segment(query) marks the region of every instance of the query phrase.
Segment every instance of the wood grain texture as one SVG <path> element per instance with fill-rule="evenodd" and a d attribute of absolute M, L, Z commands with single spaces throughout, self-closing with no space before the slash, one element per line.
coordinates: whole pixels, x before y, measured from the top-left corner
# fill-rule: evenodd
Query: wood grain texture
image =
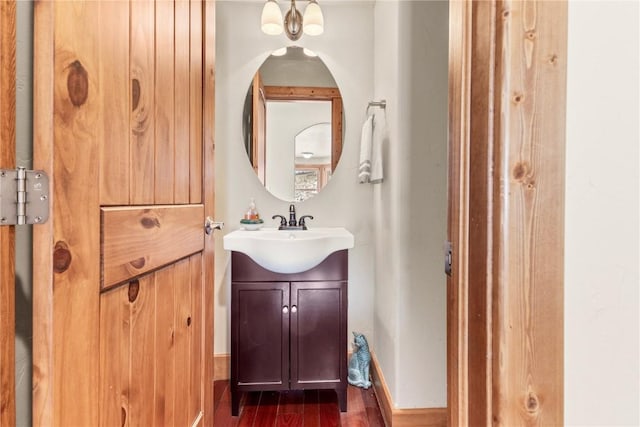
<path fill-rule="evenodd" d="M 130 315 L 129 286 L 125 285 L 101 295 L 100 308 L 100 379 L 99 426 L 128 425 L 129 410 L 130 372 L 131 329 Z"/>
<path fill-rule="evenodd" d="M 372 359 L 371 362 L 370 371 L 372 386 L 374 388 L 377 399 L 380 405 L 381 413 L 386 425 L 390 426 L 393 418 L 393 411 L 394 407 L 392 398 L 388 388 L 376 356 L 374 352 L 371 352 Z"/>
<path fill-rule="evenodd" d="M 55 50 L 54 67 L 54 97 L 51 114 L 54 118 L 54 180 L 57 184 L 53 192 L 53 215 L 54 235 L 48 245 L 66 246 L 71 258 L 70 265 L 53 276 L 53 349 L 54 415 L 49 422 L 55 425 L 94 425 L 98 423 L 98 413 L 94 406 L 99 397 L 97 387 L 99 369 L 98 358 L 86 356 L 98 354 L 99 300 L 96 285 L 100 279 L 99 266 L 96 262 L 100 252 L 99 225 L 99 167 L 99 128 L 106 125 L 100 114 L 100 89 L 97 85 L 99 70 L 98 44 L 99 40 L 99 4 L 94 2 L 81 3 L 63 2 L 54 5 Z M 70 367 L 83 375 L 71 375 Z M 53 253 L 55 262 L 58 255 L 57 248 Z M 76 25 L 66 25 L 71 19 Z"/>
<path fill-rule="evenodd" d="M 497 63 L 499 89 L 498 93 L 500 117 L 496 161 L 502 174 L 495 181 L 494 211 L 500 226 L 492 229 L 499 252 L 495 262 L 496 275 L 494 292 L 498 303 L 494 312 L 494 353 L 500 356 L 494 362 L 494 425 L 506 426 L 519 425 L 535 426 L 560 425 L 564 420 L 563 377 L 563 276 L 565 141 L 565 123 L 567 36 L 567 2 L 507 1 L 499 12 L 499 48 L 502 54 Z"/>
<path fill-rule="evenodd" d="M 474 2 L 472 6 L 472 37 L 470 73 L 473 77 L 470 93 L 470 120 L 468 125 L 472 141 L 469 146 L 469 161 L 472 166 L 469 171 L 468 266 L 469 270 L 474 272 L 468 276 L 468 302 L 467 306 L 468 326 L 468 392 L 470 397 L 468 401 L 468 419 L 470 425 L 490 425 L 492 414 L 492 305 L 493 253 L 494 249 L 491 232 L 494 225 L 494 216 L 490 201 L 494 190 L 492 183 L 494 144 L 495 78 L 494 71 L 496 51 L 496 2 Z"/>
<path fill-rule="evenodd" d="M 53 350 L 54 346 L 53 333 L 53 250 L 52 242 L 54 230 L 53 204 L 49 205 L 49 221 L 33 229 L 33 264 L 39 268 L 33 268 L 33 364 L 32 421 L 34 426 L 51 425 L 54 411 Z M 53 2 L 36 2 L 34 8 L 34 168 L 45 171 L 49 177 L 51 191 L 57 183 L 54 172 L 53 150 L 53 139 L 54 117 L 52 109 L 54 98 L 53 94 L 54 42 Z"/>
<path fill-rule="evenodd" d="M 130 168 L 130 204 L 153 204 L 155 192 L 154 178 L 155 174 L 154 156 L 155 152 L 155 72 L 154 61 L 155 37 L 154 2 L 150 0 L 130 1 L 130 69 L 131 91 L 131 116 L 130 123 L 131 129 Z"/>
<path fill-rule="evenodd" d="M 343 140 L 343 105 L 341 97 L 334 97 L 332 100 L 332 138 L 331 161 L 331 170 L 335 171 L 342 152 Z"/>
<path fill-rule="evenodd" d="M 347 426 L 363 426 L 368 424 L 367 414 L 364 402 L 362 398 L 362 393 L 359 388 L 353 387 L 347 387 L 347 405 L 348 411 L 346 412 L 340 413 L 340 424 Z"/>
<path fill-rule="evenodd" d="M 339 88 L 319 87 L 287 86 L 264 86 L 265 96 L 267 100 L 306 100 L 310 99 L 323 100 L 329 100 L 341 97 Z"/>
<path fill-rule="evenodd" d="M 130 207 L 107 207 L 99 209 L 102 215 L 102 288 L 107 288 L 200 251 L 203 249 L 203 225 L 204 209 L 202 205 L 184 205 L 186 206 Z"/>
<path fill-rule="evenodd" d="M 193 325 L 191 291 L 192 285 L 191 281 L 190 260 L 185 259 L 175 265 L 176 277 L 173 296 L 175 307 L 175 320 L 174 324 L 175 338 L 175 366 L 176 374 L 174 387 L 176 396 L 175 403 L 175 425 L 191 425 L 195 418 L 196 414 L 189 414 L 190 403 L 191 365 L 191 352 L 190 331 Z M 196 407 L 197 412 L 202 408 Z"/>
<path fill-rule="evenodd" d="M 254 171 L 263 185 L 266 183 L 266 115 L 266 100 L 264 94 L 264 88 L 261 75 L 258 71 L 253 78 L 252 89 L 252 126 L 251 161 Z"/>
<path fill-rule="evenodd" d="M 131 107 L 130 103 L 129 54 L 129 3 L 122 1 L 116 2 L 99 2 L 101 27 L 108 30 L 103 33 L 99 32 L 100 41 L 99 80 L 102 117 L 108 117 L 107 126 L 100 126 L 100 175 L 100 205 L 124 205 L 129 203 L 130 175 L 131 174 L 129 141 L 130 137 L 129 123 Z"/>
<path fill-rule="evenodd" d="M 130 382 L 128 420 L 129 426 L 148 426 L 155 425 L 156 409 L 156 385 L 157 353 L 155 328 L 156 324 L 156 288 L 157 284 L 156 272 L 136 280 L 138 286 L 134 293 L 130 291 L 131 312 L 130 319 L 131 331 L 130 360 L 129 364 L 130 368 L 129 374 Z"/>
<path fill-rule="evenodd" d="M 190 134 L 190 203 L 201 203 L 203 194 L 203 97 L 203 55 L 205 55 L 203 37 L 203 9 L 207 6 L 200 0 L 190 0 L 190 117 L 191 121 Z M 213 126 L 212 122 L 206 126 Z M 213 49 L 214 45 L 208 48 Z M 205 25 L 215 25 L 209 23 Z"/>
<path fill-rule="evenodd" d="M 126 222 L 109 224 L 109 219 L 145 209 L 127 204 L 156 203 L 155 162 L 170 163 L 169 172 L 186 176 L 187 187 L 163 183 L 160 187 L 172 187 L 165 196 L 184 204 L 192 192 L 202 199 L 206 182 L 208 208 L 213 209 L 213 168 L 204 181 L 202 163 L 203 142 L 202 6 L 200 2 L 129 2 L 36 2 L 35 59 L 37 66 L 35 77 L 36 164 L 49 173 L 55 199 L 51 220 L 34 231 L 34 307 L 34 405 L 34 425 L 121 425 L 204 424 L 205 371 L 211 375 L 211 401 L 213 390 L 213 288 L 204 286 L 204 279 L 213 284 L 213 241 L 204 252 L 204 206 L 181 205 L 171 225 L 155 214 L 173 209 L 169 206 L 148 206 L 152 215 L 142 216 L 134 228 L 143 229 L 139 243 L 177 251 L 163 262 L 151 262 L 143 255 L 131 261 L 134 271 L 109 290 L 101 289 L 100 249 L 136 236 L 121 229 Z M 175 145 L 167 150 L 176 153 L 172 161 L 156 155 L 156 139 L 175 141 L 178 135 L 174 110 L 173 90 L 156 100 L 156 71 L 174 84 L 180 80 L 185 93 L 182 137 L 185 148 L 180 155 Z M 209 148 L 209 158 L 213 161 L 213 58 L 210 54 Z M 172 28 L 165 28 L 167 17 L 182 18 L 182 40 Z M 174 235 L 181 238 L 162 242 L 157 233 L 159 228 L 175 227 Z M 125 16 L 123 33 L 112 38 L 113 18 Z M 109 173 L 106 168 L 122 169 L 125 162 L 128 173 Z M 154 118 L 158 116 L 170 116 L 167 127 Z M 187 55 L 175 55 L 178 39 Z M 178 379 L 177 360 L 187 367 Z M 130 242 L 124 245 L 120 255 L 132 249 Z M 214 46 L 212 26 L 207 45 Z M 213 2 L 205 6 L 213 19 Z M 107 216 L 106 228 L 100 221 L 101 213 Z M 200 166 L 196 173 L 190 164 L 195 160 Z M 143 263 L 153 271 L 145 276 Z M 181 260 L 175 268 L 166 264 Z M 181 81 L 176 74 L 178 68 L 183 73 Z M 194 248 L 179 252 L 189 245 Z M 178 339 L 180 350 L 174 348 Z"/>
<path fill-rule="evenodd" d="M 155 295 L 156 303 L 154 320 L 155 340 L 155 387 L 156 393 L 153 401 L 155 408 L 154 421 L 155 425 L 187 425 L 178 415 L 178 406 L 185 404 L 183 390 L 178 389 L 177 384 L 183 373 L 178 371 L 179 361 L 178 353 L 188 350 L 185 345 L 178 322 L 178 315 L 181 299 L 176 298 L 180 293 L 181 281 L 185 279 L 179 270 L 184 270 L 179 267 L 184 261 L 155 272 Z"/>
<path fill-rule="evenodd" d="M 190 370 L 188 392 L 189 400 L 188 411 L 188 418 L 190 422 L 200 415 L 204 409 L 204 383 L 203 379 L 204 367 L 204 349 L 205 335 L 212 332 L 204 328 L 205 306 L 203 302 L 206 297 L 204 292 L 202 256 L 198 254 L 190 257 L 190 276 L 188 279 L 190 283 L 190 323 L 188 328 L 189 338 L 189 364 Z"/>
<path fill-rule="evenodd" d="M 320 427 L 340 425 L 344 427 L 384 427 L 384 423 L 375 397 L 371 389 L 365 390 L 352 386 L 348 387 L 349 404 L 348 411 L 337 416 L 339 410 L 335 393 L 325 389 L 320 398 L 318 390 L 304 390 L 284 391 L 278 392 L 280 398 L 276 401 L 274 392 L 251 392 L 243 394 L 245 398 L 240 415 L 236 417 L 231 417 L 230 394 L 229 380 L 215 381 L 215 391 L 213 405 L 215 409 L 215 425 L 219 427 L 269 425 L 279 427 L 293 426 Z M 322 405 L 325 416 L 320 415 Z M 274 423 L 273 411 L 277 412 Z"/>
<path fill-rule="evenodd" d="M 1 226 L 0 231 L 0 426 L 11 426 L 16 424 L 15 399 L 15 234 L 15 226 Z M 15 1 L 0 2 L 0 143 L 0 168 L 12 168 L 16 167 L 15 126 L 16 84 L 16 5 Z"/>
<path fill-rule="evenodd" d="M 100 425 L 174 425 L 186 426 L 197 425 L 203 414 L 202 397 L 203 383 L 201 378 L 195 378 L 194 373 L 199 376 L 202 354 L 202 327 L 193 341 L 191 331 L 197 326 L 193 314 L 194 307 L 201 310 L 202 306 L 191 293 L 191 288 L 202 287 L 201 272 L 201 255 L 197 254 L 121 286 L 106 291 L 101 294 L 100 365 L 101 390 L 100 399 Z M 195 358 L 196 370 L 192 362 Z"/>
<path fill-rule="evenodd" d="M 228 380 L 230 377 L 230 354 L 216 354 L 214 357 L 214 381 L 223 380 Z"/>
<path fill-rule="evenodd" d="M 155 191 L 154 204 L 173 204 L 174 194 L 175 170 L 174 166 L 175 160 L 175 108 L 174 101 L 175 73 L 174 68 L 175 64 L 174 57 L 174 3 L 167 1 L 157 1 L 155 5 L 155 17 L 156 21 L 155 32 L 155 157 Z"/>
<path fill-rule="evenodd" d="M 470 72 L 471 44 L 471 32 L 470 23 L 472 2 L 454 1 L 450 3 L 449 20 L 449 106 L 448 213 L 447 236 L 452 245 L 452 273 L 447 278 L 447 395 L 448 423 L 452 426 L 468 426 L 468 327 L 467 316 L 468 294 L 468 276 L 469 178 L 469 105 L 471 76 Z"/>
<path fill-rule="evenodd" d="M 203 167 L 204 177 L 204 187 L 203 196 L 206 214 L 215 218 L 215 138 L 215 38 L 215 0 L 206 0 L 203 4 L 203 62 L 203 109 L 202 113 L 203 121 L 203 149 L 204 163 Z M 202 332 L 204 336 L 203 359 L 203 406 L 204 412 L 203 425 L 209 427 L 213 425 L 213 412 L 210 405 L 213 400 L 214 382 L 214 312 L 214 260 L 215 234 L 205 237 L 205 246 L 202 260 L 203 276 L 203 321 Z"/>
<path fill-rule="evenodd" d="M 189 204 L 190 165 L 190 106 L 190 5 L 189 0 L 176 0 L 175 5 L 175 68 L 174 72 L 175 108 L 174 114 L 175 118 L 175 145 L 174 150 L 175 154 L 174 175 L 174 203 Z"/>

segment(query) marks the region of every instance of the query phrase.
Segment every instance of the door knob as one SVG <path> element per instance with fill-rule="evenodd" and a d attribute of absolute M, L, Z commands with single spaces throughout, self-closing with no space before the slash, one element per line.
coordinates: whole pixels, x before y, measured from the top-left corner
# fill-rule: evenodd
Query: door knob
<path fill-rule="evenodd" d="M 208 216 L 205 221 L 205 232 L 208 236 L 212 234 L 214 230 L 222 230 L 224 226 L 224 222 L 217 222 L 213 220 L 210 216 Z"/>
<path fill-rule="evenodd" d="M 295 305 L 294 304 L 291 308 L 291 312 L 294 313 L 298 312 L 297 311 L 297 306 Z"/>
<path fill-rule="evenodd" d="M 288 306 L 284 306 L 282 310 L 283 313 L 286 314 L 290 311 L 289 310 Z"/>

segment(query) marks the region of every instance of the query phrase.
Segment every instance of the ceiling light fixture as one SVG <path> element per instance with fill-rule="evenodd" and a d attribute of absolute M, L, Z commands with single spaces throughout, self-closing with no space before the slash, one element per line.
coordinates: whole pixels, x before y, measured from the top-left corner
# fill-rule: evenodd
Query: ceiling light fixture
<path fill-rule="evenodd" d="M 314 154 L 313 152 L 305 151 L 303 152 L 301 152 L 302 157 L 306 159 L 309 159 L 314 156 L 312 155 Z"/>
<path fill-rule="evenodd" d="M 315 36 L 322 34 L 324 30 L 324 21 L 322 12 L 316 0 L 310 0 L 304 12 L 304 16 L 296 7 L 296 0 L 291 0 L 291 4 L 289 9 L 286 13 L 283 20 L 281 11 L 276 0 L 267 0 L 263 8 L 261 19 L 261 28 L 264 33 L 270 35 L 279 35 L 284 31 L 290 40 L 295 41 L 301 37 L 303 32 L 308 35 Z"/>

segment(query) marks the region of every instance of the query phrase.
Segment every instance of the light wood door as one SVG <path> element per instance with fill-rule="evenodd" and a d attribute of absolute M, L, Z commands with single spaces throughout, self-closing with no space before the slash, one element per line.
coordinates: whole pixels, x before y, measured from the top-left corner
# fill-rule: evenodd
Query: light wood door
<path fill-rule="evenodd" d="M 34 425 L 175 426 L 212 425 L 213 359 L 213 236 L 204 234 L 205 217 L 213 214 L 213 3 L 196 0 L 122 1 L 37 2 L 35 6 L 35 165 L 50 175 L 53 197 L 50 221 L 34 231 Z"/>

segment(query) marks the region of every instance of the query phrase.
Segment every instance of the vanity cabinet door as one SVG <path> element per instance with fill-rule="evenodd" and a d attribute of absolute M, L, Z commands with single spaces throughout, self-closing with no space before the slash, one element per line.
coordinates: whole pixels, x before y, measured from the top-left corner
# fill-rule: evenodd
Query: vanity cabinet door
<path fill-rule="evenodd" d="M 248 391 L 253 390 L 281 390 L 289 388 L 289 282 L 263 282 L 259 283 L 232 283 L 232 305 L 231 310 L 232 320 L 231 349 L 232 353 L 231 376 L 232 389 Z"/>
<path fill-rule="evenodd" d="M 291 316 L 291 389 L 346 388 L 347 366 L 347 282 L 326 281 L 328 282 L 291 282 Z"/>

